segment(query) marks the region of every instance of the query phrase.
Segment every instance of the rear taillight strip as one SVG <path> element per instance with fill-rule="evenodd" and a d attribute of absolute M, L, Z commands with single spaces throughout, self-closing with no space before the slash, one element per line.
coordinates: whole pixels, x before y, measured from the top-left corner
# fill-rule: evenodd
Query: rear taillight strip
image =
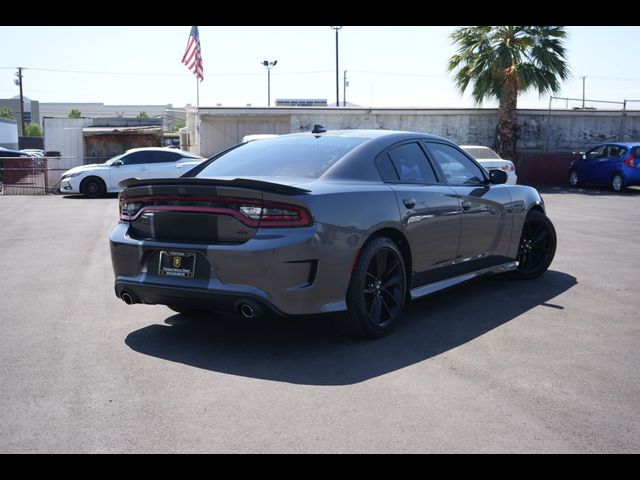
<path fill-rule="evenodd" d="M 293 205 L 230 197 L 187 197 L 160 196 L 156 197 L 137 197 L 120 199 L 121 220 L 128 221 L 135 221 L 145 213 L 166 211 L 222 214 L 232 216 L 242 223 L 252 228 L 301 227 L 309 226 L 313 223 L 311 217 L 306 209 Z M 259 219 L 250 218 L 237 209 L 225 207 L 186 205 L 144 205 L 132 215 L 124 213 L 124 206 L 130 203 L 143 203 L 146 202 L 186 202 L 221 203 L 232 203 L 242 206 L 253 205 L 264 209 L 269 208 L 292 212 L 298 217 L 293 220 L 286 215 L 264 215 Z"/>

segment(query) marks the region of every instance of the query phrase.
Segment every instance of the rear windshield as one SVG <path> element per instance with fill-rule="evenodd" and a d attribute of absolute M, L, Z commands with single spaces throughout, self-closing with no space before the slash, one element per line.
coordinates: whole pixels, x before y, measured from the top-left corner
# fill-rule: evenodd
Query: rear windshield
<path fill-rule="evenodd" d="M 253 176 L 299 177 L 318 178 L 322 175 L 341 158 L 356 147 L 366 141 L 368 138 L 329 136 L 302 136 L 298 137 L 284 137 L 253 141 L 234 149 L 215 160 L 196 175 L 202 177 L 236 176 L 240 177 Z"/>
<path fill-rule="evenodd" d="M 494 151 L 487 147 L 464 147 L 463 150 L 465 151 L 475 159 L 500 159 L 501 157 Z"/>
<path fill-rule="evenodd" d="M 631 153 L 634 157 L 635 158 L 640 158 L 640 146 L 634 146 L 636 147 L 632 147 Z"/>

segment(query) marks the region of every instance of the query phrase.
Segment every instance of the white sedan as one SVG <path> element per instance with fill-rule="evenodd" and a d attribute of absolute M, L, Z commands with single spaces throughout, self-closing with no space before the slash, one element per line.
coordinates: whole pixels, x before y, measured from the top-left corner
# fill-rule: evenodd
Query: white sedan
<path fill-rule="evenodd" d="M 147 179 L 152 178 L 177 178 L 206 159 L 179 149 L 163 147 L 148 147 L 131 149 L 101 164 L 94 164 L 75 167 L 63 173 L 61 180 L 60 193 L 67 194 L 75 194 L 80 193 L 90 197 L 95 197 L 120 191 L 119 182 L 131 178 Z"/>
<path fill-rule="evenodd" d="M 503 159 L 494 151 L 488 147 L 475 145 L 461 145 L 460 147 L 482 165 L 486 170 L 497 169 L 505 171 L 508 175 L 506 184 L 517 184 L 517 178 L 515 166 L 510 160 Z"/>

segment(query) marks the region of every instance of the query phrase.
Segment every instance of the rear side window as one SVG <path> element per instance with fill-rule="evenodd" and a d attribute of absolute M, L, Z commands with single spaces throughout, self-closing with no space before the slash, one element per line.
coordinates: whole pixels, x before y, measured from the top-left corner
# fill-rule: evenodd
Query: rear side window
<path fill-rule="evenodd" d="M 153 163 L 160 163 L 175 162 L 183 158 L 181 155 L 175 152 L 155 151 L 153 153 Z"/>
<path fill-rule="evenodd" d="M 409 143 L 394 148 L 388 152 L 390 158 L 401 182 L 406 183 L 437 183 L 436 177 L 421 148 L 417 143 Z"/>
<path fill-rule="evenodd" d="M 609 146 L 608 148 L 608 152 L 607 157 L 610 158 L 616 158 L 620 157 L 625 154 L 627 150 L 625 147 L 619 146 Z"/>

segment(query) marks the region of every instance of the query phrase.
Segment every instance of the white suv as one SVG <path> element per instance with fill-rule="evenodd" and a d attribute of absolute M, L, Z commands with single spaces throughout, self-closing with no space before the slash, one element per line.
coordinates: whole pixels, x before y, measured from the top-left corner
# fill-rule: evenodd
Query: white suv
<path fill-rule="evenodd" d="M 86 165 L 75 167 L 63 173 L 61 180 L 60 193 L 65 194 L 75 194 L 80 193 L 90 197 L 95 197 L 114 192 L 120 192 L 119 182 L 131 178 L 147 179 L 152 178 L 177 178 L 203 161 L 204 158 L 179 149 L 163 147 L 148 147 L 131 149 L 101 164 Z"/>

